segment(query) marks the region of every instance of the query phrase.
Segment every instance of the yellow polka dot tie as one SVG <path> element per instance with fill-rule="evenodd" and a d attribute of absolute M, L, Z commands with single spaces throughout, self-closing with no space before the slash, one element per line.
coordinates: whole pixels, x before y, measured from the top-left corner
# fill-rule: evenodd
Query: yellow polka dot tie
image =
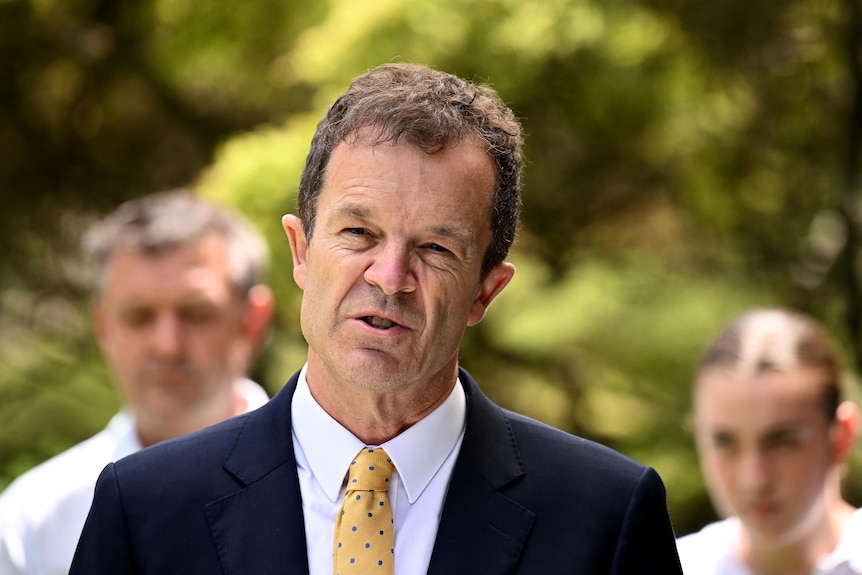
<path fill-rule="evenodd" d="M 393 575 L 394 531 L 393 518 L 388 491 L 394 467 L 386 452 L 380 448 L 363 448 L 350 465 L 346 494 L 335 524 L 333 575 Z"/>

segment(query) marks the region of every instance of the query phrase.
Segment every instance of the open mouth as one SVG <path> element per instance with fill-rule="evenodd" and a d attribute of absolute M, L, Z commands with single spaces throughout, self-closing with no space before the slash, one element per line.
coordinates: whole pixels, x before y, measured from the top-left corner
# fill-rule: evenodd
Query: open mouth
<path fill-rule="evenodd" d="M 393 327 L 398 324 L 387 319 L 374 316 L 367 316 L 362 318 L 363 321 L 374 328 L 381 329 L 385 330 Z"/>

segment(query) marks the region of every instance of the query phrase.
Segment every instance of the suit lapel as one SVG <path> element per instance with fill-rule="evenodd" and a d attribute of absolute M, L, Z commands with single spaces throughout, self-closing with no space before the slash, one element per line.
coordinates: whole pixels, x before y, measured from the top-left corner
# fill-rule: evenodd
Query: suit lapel
<path fill-rule="evenodd" d="M 291 428 L 291 401 L 297 378 L 295 374 L 281 391 L 268 403 L 248 417 L 224 463 L 224 470 L 235 478 L 242 487 L 234 493 L 212 502 L 206 508 L 207 519 L 226 575 L 253 573 L 264 575 L 308 575 L 308 566 L 301 496 L 294 455 Z"/>
<path fill-rule="evenodd" d="M 212 502 L 206 508 L 207 517 L 226 575 L 253 573 L 264 575 L 308 575 L 307 555 L 300 489 L 296 469 L 291 430 L 290 406 L 297 379 L 296 374 L 268 404 L 249 416 L 225 461 L 224 469 L 238 481 L 241 489 L 230 495 Z M 487 399 L 469 375 L 462 369 L 460 377 L 468 399 L 467 429 L 447 495 L 428 572 L 432 575 L 453 575 L 462 574 L 505 575 L 514 571 L 533 525 L 535 514 L 503 495 L 500 490 L 524 474 L 510 426 L 501 409 Z"/>
<path fill-rule="evenodd" d="M 468 374 L 461 369 L 460 378 L 468 397 L 467 425 L 464 439 L 447 495 L 429 568 L 428 575 L 444 575 L 463 574 L 503 575 L 513 572 L 531 531 L 535 514 L 500 493 L 501 489 L 524 474 L 510 425 L 500 409 L 488 400 Z"/>

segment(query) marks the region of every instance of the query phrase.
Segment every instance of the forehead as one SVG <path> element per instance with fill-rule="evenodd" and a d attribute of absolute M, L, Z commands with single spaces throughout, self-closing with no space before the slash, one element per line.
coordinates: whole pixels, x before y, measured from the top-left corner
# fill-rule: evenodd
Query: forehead
<path fill-rule="evenodd" d="M 107 262 L 101 288 L 102 299 L 136 298 L 143 299 L 164 297 L 193 292 L 213 294 L 230 291 L 232 287 L 229 271 L 228 247 L 224 239 L 216 235 L 209 235 L 199 240 L 162 251 L 150 253 L 133 247 L 119 246 L 112 251 Z"/>
<path fill-rule="evenodd" d="M 409 203 L 417 207 L 451 208 L 455 216 L 465 213 L 464 207 L 471 204 L 486 205 L 489 210 L 495 193 L 496 173 L 494 161 L 483 146 L 475 140 L 467 139 L 432 154 L 427 153 L 415 145 L 401 142 L 370 145 L 360 140 L 354 143 L 342 142 L 334 149 L 329 162 L 320 200 L 320 207 L 324 208 L 345 199 L 375 199 L 392 203 Z"/>
<path fill-rule="evenodd" d="M 698 378 L 694 392 L 695 417 L 700 426 L 717 426 L 728 429 L 751 430 L 762 430 L 795 422 L 807 422 L 825 419 L 821 402 L 823 377 L 819 371 L 812 369 L 799 369 L 787 371 L 773 371 L 755 374 L 740 373 L 732 370 L 714 369 L 701 374 Z"/>

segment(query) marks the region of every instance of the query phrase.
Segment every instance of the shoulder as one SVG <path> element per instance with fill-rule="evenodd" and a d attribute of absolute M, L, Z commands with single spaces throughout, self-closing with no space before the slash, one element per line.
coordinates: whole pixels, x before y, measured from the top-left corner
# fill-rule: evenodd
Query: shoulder
<path fill-rule="evenodd" d="M 709 524 L 698 531 L 681 537 L 677 541 L 677 548 L 684 573 L 694 575 L 733 575 L 745 573 L 733 567 L 731 552 L 739 532 L 739 524 L 737 518 L 731 518 Z"/>
<path fill-rule="evenodd" d="M 260 476 L 280 463 L 292 458 L 290 407 L 296 376 L 278 394 L 259 408 L 233 417 L 192 433 L 156 444 L 117 461 L 111 470 L 117 481 L 129 487 L 136 487 L 148 493 L 151 483 L 182 485 L 220 485 L 232 475 L 241 475 L 244 482 Z"/>
<path fill-rule="evenodd" d="M 530 485 L 538 483 L 544 488 L 555 491 L 583 487 L 591 493 L 615 493 L 614 500 L 619 501 L 622 492 L 633 493 L 637 488 L 654 487 L 657 494 L 664 498 L 664 488 L 656 473 L 642 464 L 604 445 L 572 434 L 526 416 L 497 406 L 486 397 L 469 374 L 463 368 L 459 374 L 470 401 L 467 432 L 464 442 L 465 457 L 488 476 L 493 476 L 495 470 L 504 467 L 512 476 L 523 475 L 523 483 Z"/>
<path fill-rule="evenodd" d="M 501 407 L 491 401 L 482 391 L 471 375 L 462 368 L 459 377 L 463 384 L 469 400 L 468 431 L 473 440 L 485 449 L 489 446 L 511 443 L 513 448 L 518 451 L 525 464 L 534 460 L 546 465 L 550 462 L 561 464 L 567 463 L 581 467 L 597 465 L 599 469 L 609 468 L 615 471 L 626 471 L 639 476 L 645 467 L 632 459 L 604 445 L 572 434 L 516 412 Z"/>
<path fill-rule="evenodd" d="M 645 572 L 680 573 L 663 483 L 656 471 L 608 447 L 497 406 L 484 396 L 468 381 L 467 386 L 470 403 L 467 428 L 460 458 L 469 470 L 485 480 L 485 485 L 509 503 L 513 503 L 534 521 L 528 555 L 524 554 L 525 565 L 559 551 L 559 545 L 567 545 L 579 556 L 584 572 L 607 572 L 622 573 Z M 471 493 L 463 488 L 462 500 L 466 501 L 484 488 L 474 483 Z M 468 474 L 457 475 L 457 466 L 451 489 Z"/>
<path fill-rule="evenodd" d="M 211 465 L 220 465 L 233 445 L 235 440 L 242 432 L 253 411 L 229 419 L 192 433 L 164 441 L 139 451 L 121 459 L 115 463 L 115 469 L 118 476 L 129 477 L 140 476 L 148 479 L 154 474 L 198 474 Z"/>
<path fill-rule="evenodd" d="M 859 545 L 859 541 L 862 540 L 862 507 L 853 513 L 842 534 L 838 547 L 835 552 L 835 555 L 840 557 L 846 554 L 846 558 L 854 570 L 853 573 L 862 572 L 862 546 Z"/>
<path fill-rule="evenodd" d="M 529 453 L 534 454 L 537 459 L 547 462 L 549 458 L 557 457 L 580 467 L 588 466 L 592 469 L 629 473 L 638 476 L 643 472 L 645 466 L 631 458 L 611 448 L 596 442 L 570 433 L 517 413 L 503 409 L 503 412 L 511 424 L 516 439 L 520 447 L 529 447 Z"/>
<path fill-rule="evenodd" d="M 201 506 L 235 491 L 237 487 L 236 479 L 229 473 L 225 473 L 225 461 L 251 414 L 243 414 L 188 435 L 164 441 L 141 450 L 108 465 L 102 472 L 95 485 L 93 509 L 100 508 L 100 513 L 106 517 L 121 511 L 131 523 L 145 517 L 153 517 L 154 507 L 159 510 L 159 517 L 169 517 L 176 525 L 197 516 Z"/>
<path fill-rule="evenodd" d="M 0 515 L 5 520 L 13 508 L 20 512 L 33 516 L 52 513 L 65 499 L 76 496 L 80 492 L 89 497 L 99 473 L 111 459 L 117 444 L 117 437 L 106 429 L 86 440 L 73 446 L 27 471 L 14 480 L 0 496 Z"/>
<path fill-rule="evenodd" d="M 663 482 L 655 470 L 609 447 L 552 427 L 519 414 L 503 410 L 512 427 L 513 437 L 523 469 L 522 487 L 531 491 L 530 497 L 548 498 L 564 508 L 563 502 L 580 509 L 585 513 L 605 518 L 623 517 L 634 509 L 662 515 L 666 514 L 666 492 Z"/>
<path fill-rule="evenodd" d="M 109 428 L 34 467 L 17 478 L 0 496 L 0 572 L 5 568 L 11 569 L 9 562 L 25 562 L 39 571 L 56 565 L 68 567 L 77 539 L 90 507 L 97 478 L 114 453 L 119 439 Z"/>

